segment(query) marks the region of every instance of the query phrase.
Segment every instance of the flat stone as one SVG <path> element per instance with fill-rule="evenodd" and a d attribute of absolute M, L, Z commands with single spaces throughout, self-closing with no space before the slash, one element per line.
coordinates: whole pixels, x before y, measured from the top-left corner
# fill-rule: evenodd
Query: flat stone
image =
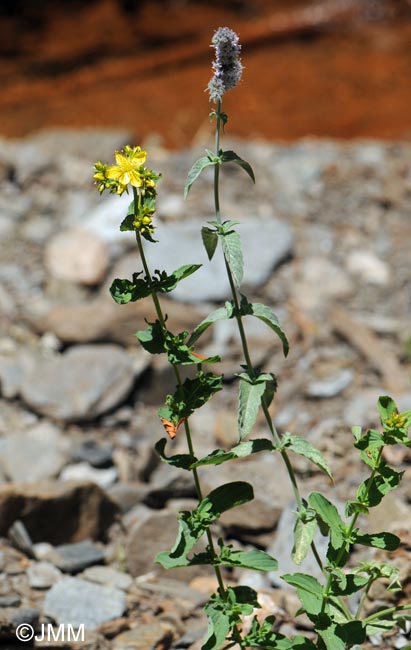
<path fill-rule="evenodd" d="M 114 467 L 103 469 L 98 469 L 93 467 L 87 463 L 85 462 L 66 466 L 60 474 L 60 479 L 64 481 L 89 481 L 98 484 L 103 488 L 107 488 L 117 481 L 118 475 L 117 469 Z"/>
<path fill-rule="evenodd" d="M 155 232 L 159 242 L 147 251 L 150 268 L 164 269 L 168 272 L 172 272 L 183 264 L 202 263 L 202 268 L 178 285 L 171 295 L 173 299 L 194 303 L 222 300 L 232 295 L 226 275 L 224 260 L 222 254 L 216 254 L 212 261 L 209 261 L 201 240 L 201 223 L 185 222 L 179 223 L 160 224 Z M 293 245 L 293 237 L 290 229 L 286 224 L 273 217 L 268 220 L 249 219 L 235 227 L 243 240 L 244 269 L 245 267 L 244 286 L 256 289 L 266 282 L 277 265 L 292 253 Z M 271 245 L 266 245 L 269 240 Z"/>
<path fill-rule="evenodd" d="M 0 596 L 0 607 L 18 607 L 21 603 L 21 598 L 19 595 L 9 594 L 11 595 Z"/>
<path fill-rule="evenodd" d="M 30 587 L 37 589 L 47 589 L 60 580 L 62 575 L 59 569 L 49 562 L 44 561 L 33 564 L 27 569 L 27 575 Z"/>
<path fill-rule="evenodd" d="M 57 476 L 69 456 L 69 442 L 57 427 L 47 422 L 41 422 L 24 433 L 17 433 L 7 436 L 3 442 L 0 462 L 7 477 L 12 481 L 17 481 L 28 483 Z"/>
<path fill-rule="evenodd" d="M 83 444 L 75 453 L 75 460 L 82 461 L 89 463 L 92 467 L 99 468 L 106 468 L 113 465 L 112 448 L 104 447 L 92 440 Z"/>
<path fill-rule="evenodd" d="M 57 419 L 73 421 L 94 419 L 122 402 L 127 396 L 133 385 L 135 375 L 131 358 L 122 348 L 114 345 L 85 345 L 83 346 L 74 346 L 64 353 L 51 359 L 40 359 L 26 376 L 21 389 L 22 398 L 35 411 Z"/>
<path fill-rule="evenodd" d="M 349 272 L 357 276 L 366 283 L 381 286 L 385 286 L 389 283 L 391 274 L 389 266 L 375 255 L 372 251 L 362 250 L 357 250 L 351 252 L 347 257 L 346 262 L 346 266 Z"/>
<path fill-rule="evenodd" d="M 5 536 L 14 521 L 21 520 L 26 527 L 33 542 L 49 542 L 53 544 L 60 544 L 70 540 L 77 541 L 89 538 L 94 539 L 102 539 L 107 529 L 114 521 L 119 509 L 98 485 L 90 483 L 83 483 L 52 481 L 43 481 L 30 484 L 17 483 L 4 485 L 0 485 L 0 535 Z"/>
<path fill-rule="evenodd" d="M 77 543 L 61 545 L 55 548 L 52 555 L 54 564 L 62 571 L 66 573 L 77 573 L 93 565 L 102 563 L 105 559 L 103 551 L 89 540 L 84 540 Z"/>
<path fill-rule="evenodd" d="M 20 624 L 27 624 L 36 629 L 39 621 L 40 612 L 36 608 L 24 606 L 26 607 L 5 607 L 0 610 L 0 639 L 4 639 L 8 640 L 15 637 L 16 630 Z"/>
<path fill-rule="evenodd" d="M 299 306 L 306 310 L 314 310 L 330 299 L 345 298 L 349 296 L 353 290 L 353 284 L 345 271 L 325 257 L 312 256 L 302 260 L 298 268 L 298 275 L 296 280 L 291 287 L 294 299 Z"/>
<path fill-rule="evenodd" d="M 133 585 L 133 579 L 129 574 L 119 571 L 107 566 L 93 566 L 86 569 L 82 575 L 86 579 L 92 582 L 117 588 L 126 591 Z"/>
<path fill-rule="evenodd" d="M 318 399 L 325 398 L 331 398 L 339 395 L 353 382 L 353 374 L 351 370 L 347 368 L 345 368 L 326 378 L 319 380 L 310 382 L 307 387 L 305 392 L 308 397 Z"/>
<path fill-rule="evenodd" d="M 48 241 L 45 252 L 45 266 L 50 275 L 59 279 L 90 286 L 99 284 L 104 278 L 110 262 L 109 252 L 106 243 L 95 234 L 79 229 L 60 232 Z"/>
<path fill-rule="evenodd" d="M 71 625 L 75 628 L 83 624 L 85 629 L 96 629 L 100 624 L 121 616 L 126 608 L 126 601 L 124 592 L 114 588 L 94 584 L 78 578 L 67 577 L 62 580 L 52 587 L 46 596 L 43 607 L 44 613 L 52 618 L 59 624 Z"/>
<path fill-rule="evenodd" d="M 160 647 L 169 648 L 173 638 L 173 629 L 167 624 L 156 622 L 140 625 L 119 635 L 112 640 L 112 650 L 146 650 L 149 648 L 156 648 Z"/>
<path fill-rule="evenodd" d="M 198 566 L 179 568 L 168 570 L 163 569 L 160 565 L 154 563 L 155 556 L 162 551 L 169 551 L 175 543 L 178 528 L 177 513 L 172 511 L 165 510 L 151 514 L 135 525 L 129 533 L 126 548 L 126 554 L 129 572 L 134 578 L 152 572 L 157 575 L 164 575 L 187 582 L 204 572 L 204 567 Z M 204 551 L 204 546 L 201 542 L 195 549 Z"/>

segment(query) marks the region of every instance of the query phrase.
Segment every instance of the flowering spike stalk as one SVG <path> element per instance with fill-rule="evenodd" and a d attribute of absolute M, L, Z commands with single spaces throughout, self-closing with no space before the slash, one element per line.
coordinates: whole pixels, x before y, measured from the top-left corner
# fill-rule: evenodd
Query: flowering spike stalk
<path fill-rule="evenodd" d="M 232 30 L 227 27 L 221 27 L 215 33 L 212 39 L 212 45 L 215 49 L 215 59 L 212 65 L 214 74 L 207 87 L 210 95 L 210 100 L 216 103 L 221 102 L 224 93 L 238 85 L 242 75 L 243 68 L 240 58 L 241 47 L 238 35 Z"/>

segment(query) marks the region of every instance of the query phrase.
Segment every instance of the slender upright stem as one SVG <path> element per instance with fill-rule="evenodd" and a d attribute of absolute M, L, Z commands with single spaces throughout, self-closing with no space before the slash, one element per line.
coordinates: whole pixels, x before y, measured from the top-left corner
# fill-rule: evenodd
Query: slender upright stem
<path fill-rule="evenodd" d="M 367 498 L 370 490 L 377 470 L 376 468 L 380 462 L 383 450 L 382 446 L 379 451 L 374 468 L 367 483 L 367 487 L 365 491 L 365 498 Z M 324 596 L 322 604 L 322 611 L 324 612 L 327 601 L 330 594 L 332 583 L 332 575 L 330 572 L 328 575 L 327 581 L 324 592 Z M 355 512 L 353 515 L 345 536 L 347 541 L 350 539 L 360 514 L 359 512 Z M 346 551 L 345 545 L 340 548 L 335 561 L 336 566 L 338 566 L 343 556 Z"/>
<path fill-rule="evenodd" d="M 253 377 L 255 373 L 248 346 L 247 339 L 240 311 L 240 306 L 238 294 L 230 267 L 225 256 L 225 264 L 235 309 L 235 316 L 237 323 L 243 351 L 244 357 L 249 375 Z M 291 483 L 298 510 L 302 510 L 303 505 L 296 478 L 290 459 L 286 451 L 282 450 L 281 455 L 285 464 Z M 221 217 L 219 193 L 219 164 L 214 165 L 214 196 L 215 212 L 217 221 L 221 224 Z M 262 409 L 269 429 L 276 444 L 280 444 L 281 440 L 270 415 L 267 404 L 263 397 L 262 402 Z M 216 116 L 215 149 L 215 155 L 218 156 L 220 151 L 221 115 L 222 103 L 220 100 L 217 105 Z M 316 560 L 322 571 L 323 568 L 322 563 L 314 544 L 312 548 Z"/>
<path fill-rule="evenodd" d="M 151 290 L 151 294 L 158 320 L 164 332 L 166 332 L 166 327 L 164 315 L 156 292 L 152 285 L 151 275 L 145 254 L 140 232 L 136 231 L 136 240 L 146 278 L 146 281 Z M 190 455 L 194 456 L 194 450 L 189 422 L 188 419 L 184 421 L 184 426 L 187 444 Z M 193 476 L 198 499 L 200 502 L 203 496 L 197 468 L 192 468 Z M 214 569 L 220 592 L 222 596 L 226 593 L 225 587 L 219 566 L 214 565 Z M 206 534 L 211 553 L 215 559 L 217 556 L 213 539 L 210 530 L 207 529 Z M 182 381 L 178 367 L 174 364 L 172 364 L 178 387 L 182 385 Z M 137 213 L 139 198 L 137 190 L 133 187 L 134 199 Z"/>

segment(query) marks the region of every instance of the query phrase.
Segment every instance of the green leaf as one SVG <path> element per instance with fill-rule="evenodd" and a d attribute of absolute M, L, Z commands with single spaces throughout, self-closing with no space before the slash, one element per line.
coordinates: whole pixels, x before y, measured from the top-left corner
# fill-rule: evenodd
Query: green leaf
<path fill-rule="evenodd" d="M 362 589 L 369 582 L 369 578 L 365 576 L 353 574 L 346 574 L 342 572 L 338 575 L 334 569 L 334 573 L 332 583 L 332 593 L 336 596 L 348 596 Z"/>
<path fill-rule="evenodd" d="M 207 156 L 203 156 L 196 161 L 191 168 L 188 174 L 186 181 L 184 192 L 184 198 L 186 199 L 192 185 L 197 179 L 205 168 L 209 166 L 217 164 L 217 160 L 212 160 Z"/>
<path fill-rule="evenodd" d="M 327 499 L 322 494 L 317 492 L 310 493 L 309 500 L 310 505 L 315 511 L 323 522 L 332 530 L 340 532 L 345 531 L 345 525 L 338 512 L 336 507 Z"/>
<path fill-rule="evenodd" d="M 139 277 L 143 272 L 138 273 L 134 273 L 131 281 L 127 279 L 115 279 L 110 288 L 110 293 L 117 304 L 126 304 L 130 302 L 134 302 L 144 298 L 150 295 L 151 291 L 146 279 L 143 279 Z"/>
<path fill-rule="evenodd" d="M 298 596 L 307 614 L 317 615 L 321 612 L 324 595 L 324 588 L 315 578 L 307 574 L 299 573 L 287 574 L 281 576 L 283 580 L 296 588 Z"/>
<path fill-rule="evenodd" d="M 261 403 L 261 399 L 265 391 L 266 385 L 265 381 L 256 381 L 256 383 L 252 383 L 244 379 L 240 379 L 239 386 L 238 426 L 240 441 L 249 434 L 253 427 L 257 417 L 259 408 Z"/>
<path fill-rule="evenodd" d="M 149 323 L 147 328 L 145 330 L 139 331 L 135 334 L 136 337 L 144 349 L 151 354 L 160 354 L 166 352 L 165 339 L 163 329 L 159 321 L 157 320 L 153 323 Z"/>
<path fill-rule="evenodd" d="M 231 302 L 226 302 L 224 307 L 219 308 L 211 313 L 195 328 L 190 337 L 187 343 L 189 345 L 193 345 L 205 330 L 214 323 L 218 321 L 232 318 L 234 314 L 233 306 Z"/>
<path fill-rule="evenodd" d="M 389 418 L 394 414 L 398 413 L 398 409 L 393 399 L 389 396 L 380 396 L 378 400 L 377 407 L 379 413 L 383 424 Z"/>
<path fill-rule="evenodd" d="M 254 498 L 253 488 L 249 483 L 241 481 L 236 481 L 218 487 L 208 494 L 200 503 L 198 509 L 206 509 L 213 515 L 215 519 L 219 518 L 222 513 L 228 510 L 246 503 Z"/>
<path fill-rule="evenodd" d="M 277 570 L 278 566 L 277 560 L 264 551 L 255 549 L 250 551 L 232 551 L 225 556 L 220 563 L 225 566 L 240 567 L 247 568 L 255 570 L 268 572 Z"/>
<path fill-rule="evenodd" d="M 287 432 L 282 436 L 282 447 L 289 449 L 295 453 L 308 459 L 332 479 L 331 471 L 327 462 L 320 451 L 315 448 L 308 442 L 299 436 L 295 436 Z"/>
<path fill-rule="evenodd" d="M 202 650 L 221 650 L 227 638 L 231 627 L 229 615 L 221 607 L 218 602 L 216 603 L 209 601 L 204 608 L 208 621 L 208 628 L 205 640 L 202 646 Z"/>
<path fill-rule="evenodd" d="M 374 476 L 369 477 L 367 480 L 360 484 L 356 494 L 356 500 L 360 503 L 368 508 L 378 505 L 386 494 L 398 487 L 404 472 L 398 472 L 386 465 L 379 467 L 379 473 Z"/>
<path fill-rule="evenodd" d="M 203 265 L 199 264 L 188 264 L 180 267 L 168 275 L 165 271 L 161 272 L 157 270 L 155 272 L 158 276 L 158 278 L 152 277 L 152 288 L 158 293 L 167 293 L 173 290 L 180 281 L 188 277 L 197 271 Z"/>
<path fill-rule="evenodd" d="M 264 322 L 267 325 L 275 332 L 280 339 L 282 343 L 284 356 L 287 356 L 289 349 L 288 341 L 285 333 L 281 327 L 277 317 L 271 308 L 261 303 L 242 303 L 241 313 L 244 315 L 252 315 Z"/>
<path fill-rule="evenodd" d="M 234 587 L 229 587 L 227 591 L 233 596 L 232 601 L 239 605 L 251 605 L 251 611 L 255 608 L 261 608 L 257 598 L 257 592 L 252 588 L 248 586 L 244 585 L 239 585 Z"/>
<path fill-rule="evenodd" d="M 268 373 L 272 379 L 267 379 L 265 386 L 265 390 L 263 395 L 262 400 L 267 408 L 269 407 L 273 399 L 276 392 L 278 386 L 277 381 L 276 375 L 272 373 Z"/>
<path fill-rule="evenodd" d="M 202 239 L 209 261 L 213 258 L 218 242 L 218 235 L 216 231 L 211 229 L 207 227 L 202 227 L 201 232 Z"/>
<path fill-rule="evenodd" d="M 233 151 L 229 150 L 230 151 L 221 151 L 220 156 L 222 163 L 227 163 L 231 162 L 235 163 L 241 167 L 247 173 L 255 184 L 255 178 L 254 173 L 250 164 L 241 158 Z"/>
<path fill-rule="evenodd" d="M 275 445 L 270 440 L 262 438 L 264 439 L 255 439 L 242 442 L 228 451 L 221 449 L 215 450 L 205 457 L 193 463 L 192 468 L 207 465 L 217 465 L 232 459 L 245 457 L 263 451 L 275 451 L 276 449 Z"/>
<path fill-rule="evenodd" d="M 155 444 L 155 450 L 163 462 L 181 469 L 190 470 L 192 466 L 196 461 L 196 457 L 189 454 L 179 454 L 168 457 L 165 454 L 165 449 L 167 442 L 167 438 L 163 438 Z"/>
<path fill-rule="evenodd" d="M 297 517 L 297 519 L 294 528 L 294 543 L 291 556 L 295 564 L 300 565 L 305 558 L 312 542 L 317 528 L 317 522 L 315 517 L 307 518 L 304 521 L 302 517 Z"/>
<path fill-rule="evenodd" d="M 242 248 L 241 239 L 239 235 L 236 231 L 232 230 L 224 233 L 225 234 L 220 233 L 219 236 L 221 238 L 224 255 L 232 274 L 236 285 L 239 289 L 243 278 L 243 272 L 244 266 Z"/>
<path fill-rule="evenodd" d="M 399 546 L 401 541 L 396 535 L 386 532 L 381 533 L 363 534 L 359 535 L 358 533 L 355 538 L 355 543 L 371 547 L 392 551 L 396 550 Z"/>
<path fill-rule="evenodd" d="M 196 410 L 202 406 L 217 392 L 222 389 L 222 376 L 199 371 L 194 379 L 187 378 L 183 383 L 178 386 L 174 394 L 167 396 L 166 403 L 166 408 L 163 407 L 157 411 L 160 417 L 164 418 L 176 424 L 183 418 L 187 418 Z"/>

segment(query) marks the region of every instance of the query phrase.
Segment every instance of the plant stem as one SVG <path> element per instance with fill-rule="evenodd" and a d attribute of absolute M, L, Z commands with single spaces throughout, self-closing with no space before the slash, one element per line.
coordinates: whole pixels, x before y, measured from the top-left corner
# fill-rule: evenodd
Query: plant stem
<path fill-rule="evenodd" d="M 224 256 L 226 270 L 229 282 L 235 309 L 235 316 L 237 323 L 244 357 L 249 375 L 252 377 L 256 374 L 252 363 L 245 331 L 240 310 L 240 305 L 238 297 L 238 292 L 234 282 L 233 275 L 227 260 L 226 256 Z M 303 507 L 302 498 L 298 486 L 294 470 L 287 453 L 284 449 L 280 452 L 288 474 L 290 479 L 298 511 L 301 512 Z M 221 225 L 222 221 L 221 218 L 219 192 L 219 170 L 220 166 L 217 163 L 214 167 L 214 200 L 216 219 Z M 276 444 L 281 445 L 281 438 L 277 431 L 270 415 L 266 401 L 263 396 L 261 403 L 265 419 L 271 434 Z M 220 100 L 217 105 L 216 116 L 215 151 L 215 155 L 218 156 L 220 149 L 221 113 L 222 104 Z M 314 556 L 321 570 L 323 570 L 323 564 L 314 543 L 311 546 Z"/>
<path fill-rule="evenodd" d="M 140 233 L 136 230 L 136 240 L 147 282 L 151 290 L 151 294 L 156 312 L 158 320 L 164 332 L 166 331 L 165 319 L 157 293 L 152 287 L 151 276 L 144 250 Z M 189 422 L 187 418 L 184 422 L 186 440 L 190 455 L 194 456 L 194 450 Z M 226 590 L 220 569 L 218 565 L 214 564 L 213 565 L 221 596 L 226 595 Z M 198 500 L 201 501 L 203 496 L 197 468 L 192 469 Z M 215 560 L 218 556 L 215 549 L 213 538 L 210 531 L 208 528 L 206 532 L 207 539 L 211 553 Z M 178 386 L 183 385 L 178 367 L 174 364 L 171 364 L 173 368 Z M 139 198 L 137 190 L 133 188 L 135 204 L 138 207 Z M 239 637 L 236 642 L 241 642 Z"/>
<path fill-rule="evenodd" d="M 369 491 L 371 487 L 372 483 L 382 456 L 383 447 L 381 447 L 375 463 L 376 466 L 373 469 L 370 476 L 365 494 L 365 497 L 368 498 Z M 324 612 L 327 601 L 330 594 L 331 587 L 332 581 L 332 575 L 330 572 L 328 575 L 327 581 L 324 592 L 324 596 L 322 604 L 322 612 Z M 354 528 L 359 517 L 360 512 L 355 512 L 352 517 L 350 524 L 347 530 L 345 535 L 346 541 L 349 541 L 353 532 Z M 345 545 L 340 548 L 335 561 L 336 566 L 338 566 L 343 556 L 346 551 Z"/>
<path fill-rule="evenodd" d="M 403 605 L 399 605 L 384 609 L 380 610 L 377 612 L 363 619 L 363 624 L 368 624 L 372 622 L 380 619 L 388 615 L 396 613 L 401 611 L 405 611 L 411 609 L 411 604 L 407 604 Z"/>

